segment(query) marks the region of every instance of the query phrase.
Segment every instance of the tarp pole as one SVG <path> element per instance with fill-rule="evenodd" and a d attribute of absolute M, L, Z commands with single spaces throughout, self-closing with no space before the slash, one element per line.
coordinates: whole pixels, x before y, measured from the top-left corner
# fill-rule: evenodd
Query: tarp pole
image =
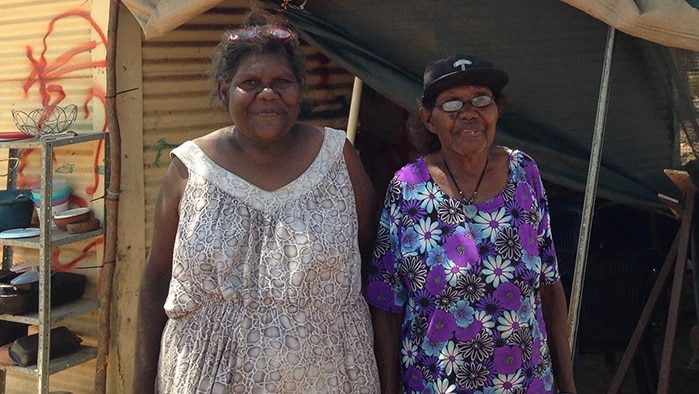
<path fill-rule="evenodd" d="M 356 131 L 360 106 L 363 83 L 358 77 L 354 77 L 354 81 L 352 95 L 351 99 L 349 115 L 346 135 L 348 140 L 354 145 L 356 135 Z"/>
<path fill-rule="evenodd" d="M 582 299 L 588 248 L 599 174 L 601 155 L 603 145 L 609 93 L 609 83 L 612 57 L 614 44 L 615 28 L 610 26 L 608 32 L 606 48 L 603 66 L 595 125 L 583 207 L 582 218 L 580 226 L 580 235 L 576 257 L 576 261 L 573 279 L 568 317 L 568 331 L 571 354 L 575 355 L 579 313 Z"/>

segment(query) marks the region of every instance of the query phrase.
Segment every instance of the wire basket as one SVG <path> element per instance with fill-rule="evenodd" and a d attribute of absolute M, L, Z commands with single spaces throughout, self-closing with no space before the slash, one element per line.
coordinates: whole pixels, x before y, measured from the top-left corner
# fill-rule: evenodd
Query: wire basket
<path fill-rule="evenodd" d="M 21 132 L 33 137 L 39 137 L 56 136 L 68 133 L 74 135 L 78 134 L 68 130 L 77 118 L 77 105 L 71 104 L 64 107 L 55 105 L 35 109 L 27 113 L 21 110 L 13 109 L 12 112 L 14 123 Z"/>

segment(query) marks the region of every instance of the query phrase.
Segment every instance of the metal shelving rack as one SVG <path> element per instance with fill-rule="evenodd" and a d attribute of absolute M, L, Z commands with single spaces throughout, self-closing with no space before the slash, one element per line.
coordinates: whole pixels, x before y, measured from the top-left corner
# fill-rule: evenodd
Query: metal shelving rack
<path fill-rule="evenodd" d="M 12 248 L 19 247 L 39 250 L 39 272 L 40 276 L 38 312 L 21 315 L 0 314 L 0 320 L 15 322 L 38 326 L 38 344 L 37 365 L 28 367 L 12 366 L 0 366 L 0 392 L 5 393 L 6 372 L 31 375 L 38 378 L 38 393 L 49 393 L 49 376 L 53 374 L 80 364 L 95 358 L 97 353 L 96 347 L 81 346 L 81 350 L 72 354 L 50 360 L 49 356 L 51 324 L 79 315 L 99 309 L 99 300 L 90 298 L 83 298 L 66 305 L 51 308 L 51 250 L 60 246 L 103 235 L 105 226 L 104 222 L 100 229 L 84 233 L 71 234 L 59 229 L 52 229 L 51 204 L 42 203 L 40 211 L 40 236 L 17 239 L 1 239 L 0 244 L 4 245 L 3 264 L 5 268 L 12 264 Z M 56 136 L 0 142 L 0 148 L 9 149 L 9 156 L 16 156 L 21 149 L 38 149 L 41 153 L 41 201 L 52 201 L 53 161 L 54 148 L 63 146 L 104 139 L 105 143 L 104 157 L 108 157 L 108 133 L 82 133 L 74 136 Z M 16 186 L 16 177 L 8 177 L 8 188 Z"/>

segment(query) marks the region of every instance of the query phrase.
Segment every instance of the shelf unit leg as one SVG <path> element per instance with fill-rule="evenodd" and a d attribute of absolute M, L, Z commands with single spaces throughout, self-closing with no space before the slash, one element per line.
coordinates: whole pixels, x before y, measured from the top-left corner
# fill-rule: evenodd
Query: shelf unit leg
<path fill-rule="evenodd" d="M 41 203 L 41 229 L 48 229 L 41 232 L 40 237 L 41 247 L 39 251 L 39 257 L 40 265 L 39 270 L 41 279 L 39 285 L 39 310 L 40 322 L 39 327 L 37 365 L 39 376 L 39 394 L 49 394 L 49 388 L 50 334 L 51 328 L 50 324 L 51 302 L 51 241 L 52 215 L 53 153 L 53 147 L 52 143 L 47 143 L 41 152 L 42 158 L 42 166 L 41 184 L 42 190 Z"/>

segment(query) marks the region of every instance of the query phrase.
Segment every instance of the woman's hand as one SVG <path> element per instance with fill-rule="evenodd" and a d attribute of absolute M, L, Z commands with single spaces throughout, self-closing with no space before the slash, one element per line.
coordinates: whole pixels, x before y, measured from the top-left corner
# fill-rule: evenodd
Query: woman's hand
<path fill-rule="evenodd" d="M 573 374 L 572 363 L 572 359 L 567 332 L 567 306 L 564 289 L 560 281 L 550 285 L 545 285 L 541 287 L 540 291 L 543 313 L 547 331 L 548 341 L 553 367 L 554 377 L 561 392 L 566 392 L 575 393 L 576 391 Z"/>
<path fill-rule="evenodd" d="M 373 307 L 371 307 L 372 318 L 374 333 L 374 346 L 381 384 L 382 394 L 396 394 L 400 393 L 400 331 L 404 318 L 403 314 L 396 313 Z"/>

